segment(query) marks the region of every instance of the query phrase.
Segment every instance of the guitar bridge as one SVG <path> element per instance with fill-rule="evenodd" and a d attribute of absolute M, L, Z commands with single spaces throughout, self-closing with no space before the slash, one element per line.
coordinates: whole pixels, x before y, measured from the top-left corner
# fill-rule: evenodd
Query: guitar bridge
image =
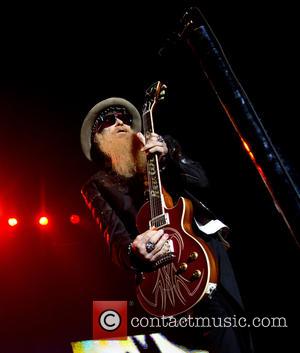
<path fill-rule="evenodd" d="M 154 263 L 152 266 L 152 270 L 155 270 L 167 264 L 172 262 L 174 260 L 175 256 L 173 253 L 168 253 L 156 261 Z"/>
<path fill-rule="evenodd" d="M 170 224 L 169 215 L 168 213 L 164 213 L 151 219 L 149 223 L 150 228 L 154 227 L 158 229 L 159 229 Z"/>

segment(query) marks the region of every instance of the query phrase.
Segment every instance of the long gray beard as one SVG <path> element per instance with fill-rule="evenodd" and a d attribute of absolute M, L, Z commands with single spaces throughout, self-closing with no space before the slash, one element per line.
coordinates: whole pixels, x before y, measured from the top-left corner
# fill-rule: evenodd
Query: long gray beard
<path fill-rule="evenodd" d="M 133 176 L 138 173 L 146 173 L 146 156 L 145 152 L 141 151 L 142 144 L 133 131 L 123 136 L 116 136 L 103 133 L 96 134 L 95 138 L 95 142 L 97 143 L 99 148 L 104 154 L 110 158 L 113 170 L 120 175 L 128 178 Z"/>

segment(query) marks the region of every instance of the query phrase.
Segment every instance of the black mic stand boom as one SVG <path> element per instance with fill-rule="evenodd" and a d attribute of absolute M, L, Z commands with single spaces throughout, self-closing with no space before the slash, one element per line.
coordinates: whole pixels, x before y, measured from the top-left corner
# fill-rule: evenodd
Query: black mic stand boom
<path fill-rule="evenodd" d="M 279 156 L 277 152 L 244 90 L 235 75 L 217 39 L 200 10 L 194 6 L 186 10 L 181 20 L 181 30 L 178 34 L 179 39 L 185 41 L 199 60 L 202 69 L 208 81 L 236 132 L 268 191 L 277 210 L 284 221 L 290 233 L 299 247 L 299 242 L 300 198 L 295 184 Z"/>

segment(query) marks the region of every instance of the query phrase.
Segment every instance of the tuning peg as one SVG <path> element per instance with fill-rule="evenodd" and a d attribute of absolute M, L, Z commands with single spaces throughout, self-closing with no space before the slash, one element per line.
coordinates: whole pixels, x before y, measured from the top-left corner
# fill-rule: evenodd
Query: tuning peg
<path fill-rule="evenodd" d="M 160 92 L 159 97 L 162 101 L 164 99 L 166 94 L 166 90 L 164 89 L 163 88 Z"/>

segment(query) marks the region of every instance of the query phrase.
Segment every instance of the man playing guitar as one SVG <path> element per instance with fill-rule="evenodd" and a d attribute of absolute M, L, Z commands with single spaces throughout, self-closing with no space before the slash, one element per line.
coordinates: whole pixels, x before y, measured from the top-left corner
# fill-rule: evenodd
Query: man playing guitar
<path fill-rule="evenodd" d="M 145 106 L 143 112 L 144 135 L 141 133 L 142 119 L 137 109 L 125 99 L 114 97 L 103 100 L 94 106 L 84 119 L 81 130 L 81 146 L 86 157 L 97 164 L 98 172 L 85 183 L 82 189 L 82 194 L 109 246 L 112 261 L 137 273 L 137 296 L 143 308 L 150 314 L 158 317 L 189 313 L 196 315 L 212 317 L 231 317 L 243 312 L 243 306 L 230 262 L 226 250 L 227 243 L 222 235 L 228 228 L 213 215 L 193 193 L 193 188 L 205 189 L 208 182 L 201 165 L 185 156 L 178 143 L 170 136 L 161 137 L 153 130 L 152 109 L 163 87 L 159 83 L 150 88 L 154 91 L 154 97 L 147 91 L 146 97 L 152 96 Z M 248 331 L 240 332 L 238 328 L 230 327 L 211 327 L 182 330 L 171 330 L 165 333 L 177 343 L 192 349 L 200 347 L 212 352 L 225 353 L 251 352 Z"/>

